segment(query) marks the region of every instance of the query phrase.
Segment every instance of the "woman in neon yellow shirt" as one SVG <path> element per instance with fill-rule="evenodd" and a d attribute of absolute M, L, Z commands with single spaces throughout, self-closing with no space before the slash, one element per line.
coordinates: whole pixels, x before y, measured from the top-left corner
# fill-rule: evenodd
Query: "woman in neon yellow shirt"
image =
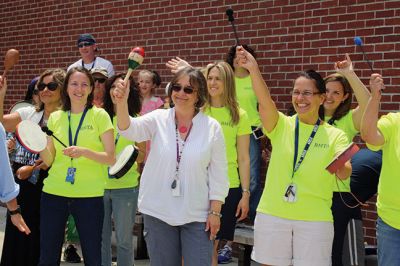
<path fill-rule="evenodd" d="M 106 180 L 104 196 L 104 217 L 102 239 L 102 265 L 112 265 L 111 248 L 112 218 L 113 217 L 114 224 L 117 242 L 117 264 L 122 265 L 133 265 L 134 253 L 132 228 L 134 224 L 137 206 L 139 178 L 138 165 L 143 160 L 146 147 L 145 143 L 138 143 L 139 153 L 135 163 L 126 174 L 118 179 L 109 177 Z M 135 143 L 118 134 L 116 128 L 116 108 L 114 100 L 113 92 L 116 82 L 122 81 L 126 74 L 118 74 L 108 79 L 105 86 L 104 107 L 113 122 L 114 128 L 114 135 L 117 154 L 129 145 L 135 145 Z M 132 81 L 128 101 L 129 115 L 133 117 L 137 116 L 141 109 L 140 94 Z"/>
<path fill-rule="evenodd" d="M 224 62 L 218 62 L 213 64 L 208 65 L 205 71 L 208 89 L 207 101 L 203 110 L 207 114 L 215 119 L 221 124 L 224 135 L 228 165 L 228 175 L 230 183 L 230 187 L 229 192 L 221 211 L 222 216 L 220 229 L 214 242 L 213 265 L 217 266 L 217 250 L 220 239 L 231 241 L 233 240 L 236 221 L 244 220 L 248 215 L 250 193 L 249 189 L 250 177 L 249 138 L 251 131 L 251 127 L 246 112 L 239 107 L 236 97 L 234 74 L 228 63 Z"/>
<path fill-rule="evenodd" d="M 382 161 L 382 168 L 378 188 L 377 207 L 378 215 L 377 226 L 378 260 L 378 265 L 400 265 L 400 208 L 399 191 L 400 181 L 399 177 L 400 167 L 400 112 L 386 114 L 378 120 L 379 107 L 382 94 L 382 89 L 384 88 L 382 76 L 379 74 L 372 74 L 370 81 L 371 95 L 364 113 L 361 125 L 361 137 L 367 142 L 368 148 L 375 150 L 382 149 L 383 154 Z"/>
<path fill-rule="evenodd" d="M 272 151 L 264 191 L 257 210 L 257 214 L 255 222 L 253 259 L 260 263 L 267 265 L 330 265 L 333 234 L 332 214 L 330 209 L 333 190 L 333 185 L 335 178 L 346 179 L 351 175 L 351 165 L 349 161 L 336 171 L 336 177 L 324 169 L 334 157 L 345 149 L 348 143 L 347 138 L 343 132 L 323 122 L 323 105 L 326 90 L 324 82 L 320 75 L 316 72 L 311 70 L 301 73 L 294 83 L 292 94 L 292 103 L 296 112 L 294 116 L 288 117 L 278 111 L 266 85 L 254 57 L 242 48 L 238 46 L 239 65 L 249 70 L 255 93 L 258 99 L 260 116 L 266 134 L 271 139 Z"/>
<path fill-rule="evenodd" d="M 113 127 L 109 116 L 103 109 L 92 106 L 94 80 L 88 70 L 80 68 L 72 68 L 67 74 L 61 91 L 62 109 L 51 114 L 47 126 L 53 133 L 66 147 L 49 137 L 47 148 L 39 154 L 45 163 L 51 167 L 48 177 L 45 179 L 41 201 L 40 236 L 41 245 L 40 250 L 40 260 L 39 265 L 56 265 L 59 261 L 66 222 L 69 214 L 73 215 L 80 238 L 85 265 L 101 265 L 101 237 L 104 214 L 104 206 L 103 202 L 104 186 L 107 171 L 105 166 L 114 164 L 115 160 L 113 133 Z"/>

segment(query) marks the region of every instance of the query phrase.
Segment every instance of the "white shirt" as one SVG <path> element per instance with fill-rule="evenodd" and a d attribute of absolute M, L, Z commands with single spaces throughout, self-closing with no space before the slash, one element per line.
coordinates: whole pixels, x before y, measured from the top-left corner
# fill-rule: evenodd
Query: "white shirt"
<path fill-rule="evenodd" d="M 227 163 L 224 138 L 221 127 L 216 120 L 199 112 L 192 120 L 193 125 L 182 152 L 179 169 L 179 177 L 181 189 L 181 196 L 177 197 L 172 195 L 171 185 L 174 179 L 177 160 L 175 108 L 166 110 L 158 109 L 143 116 L 135 118 L 130 117 L 130 127 L 124 131 L 120 131 L 121 135 L 131 140 L 139 142 L 151 140 L 152 145 L 141 177 L 138 203 L 139 209 L 142 213 L 155 217 L 173 226 L 194 222 L 205 222 L 207 218 L 211 200 L 224 201 L 229 189 L 229 183 L 227 173 Z"/>
<path fill-rule="evenodd" d="M 97 56 L 95 57 L 95 61 L 88 64 L 84 64 L 84 68 L 88 69 L 89 71 L 93 68 L 103 67 L 103 68 L 107 69 L 107 70 L 109 77 L 111 77 L 115 75 L 114 68 L 111 62 L 101 57 Z M 71 68 L 76 67 L 82 67 L 82 59 L 79 59 L 79 60 L 70 65 L 67 70 L 68 72 Z"/>

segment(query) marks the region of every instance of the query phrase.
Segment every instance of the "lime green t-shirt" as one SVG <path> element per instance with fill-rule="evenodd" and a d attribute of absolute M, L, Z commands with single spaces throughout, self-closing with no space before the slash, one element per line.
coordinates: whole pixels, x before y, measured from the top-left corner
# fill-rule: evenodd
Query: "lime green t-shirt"
<path fill-rule="evenodd" d="M 70 157 L 63 155 L 62 150 L 65 148 L 57 141 L 53 141 L 56 152 L 54 160 L 48 176 L 44 181 L 43 191 L 50 194 L 67 197 L 96 197 L 104 195 L 105 178 L 107 178 L 107 166 L 84 157 L 77 158 L 72 160 L 72 165 L 76 168 L 75 179 L 75 183 L 66 182 L 67 170 L 71 165 L 71 161 Z M 107 131 L 114 128 L 109 116 L 104 109 L 93 107 L 87 111 L 77 138 L 77 146 L 88 148 L 93 151 L 100 152 L 104 151 L 104 149 L 100 136 Z M 58 139 L 59 138 L 64 144 L 69 145 L 69 129 L 68 112 L 60 110 L 52 113 L 48 122 L 48 127 Z M 74 139 L 77 128 L 81 117 L 83 113 L 78 114 L 71 114 L 71 124 L 72 138 Z"/>
<path fill-rule="evenodd" d="M 295 122 L 297 115 L 289 117 L 280 113 L 276 127 L 269 134 L 264 128 L 264 131 L 271 140 L 272 146 L 272 152 L 266 179 L 266 183 L 257 211 L 279 217 L 287 219 L 309 221 L 333 221 L 331 210 L 333 186 L 336 177 L 328 172 L 325 168 L 334 157 L 338 153 L 342 151 L 346 148 L 348 141 L 343 131 L 337 129 L 326 123 L 321 124 L 302 163 L 292 179 L 294 152 Z M 314 125 L 309 125 L 299 122 L 299 131 L 298 160 L 313 129 Z M 298 201 L 291 203 L 284 201 L 284 195 L 289 184 L 294 183 L 297 187 L 296 197 Z"/>
<path fill-rule="evenodd" d="M 248 118 L 251 126 L 255 126 L 257 127 L 261 125 L 261 122 L 258 110 L 257 109 L 258 101 L 252 87 L 252 83 L 250 75 L 248 77 L 242 78 L 235 77 L 235 82 L 237 98 L 240 106 L 242 108 L 247 112 Z"/>
<path fill-rule="evenodd" d="M 397 229 L 400 230 L 400 198 L 399 193 L 400 179 L 399 175 L 400 171 L 400 113 L 390 113 L 381 117 L 378 122 L 378 128 L 384 137 L 385 143 L 380 147 L 370 145 L 367 143 L 368 148 L 375 150 L 382 149 L 383 153 L 382 162 L 382 167 L 379 180 L 378 188 L 377 207 L 378 215 L 384 222 Z"/>
<path fill-rule="evenodd" d="M 331 125 L 333 126 L 340 129 L 345 133 L 348 138 L 349 142 L 350 143 L 359 132 L 354 126 L 353 117 L 353 111 L 355 110 L 351 110 L 344 116 L 338 120 L 335 120 L 333 124 Z M 336 180 L 338 181 L 334 183 L 334 191 L 337 192 L 350 192 L 350 178 L 349 178 L 345 180 Z M 325 121 L 329 121 L 330 117 L 329 116 L 325 116 Z"/>
<path fill-rule="evenodd" d="M 138 167 L 136 161 L 125 175 L 118 179 L 114 178 L 106 178 L 105 189 L 115 189 L 130 188 L 138 186 L 138 183 L 139 173 L 137 170 Z M 135 142 L 131 141 L 120 135 L 118 135 L 118 140 L 116 144 L 115 150 L 116 154 L 120 153 L 126 146 L 135 144 Z M 113 118 L 114 134 L 114 138 L 115 140 L 118 133 L 117 130 L 117 121 L 116 117 Z"/>
<path fill-rule="evenodd" d="M 231 123 L 231 116 L 228 108 L 224 107 L 218 108 L 211 107 L 205 109 L 205 113 L 219 122 L 222 128 L 224 136 L 225 141 L 227 158 L 228 164 L 228 173 L 230 188 L 235 188 L 240 187 L 240 181 L 238 172 L 237 151 L 237 136 L 247 135 L 251 134 L 251 126 L 248 119 L 246 111 L 240 108 L 239 111 L 239 122 L 236 126 Z"/>

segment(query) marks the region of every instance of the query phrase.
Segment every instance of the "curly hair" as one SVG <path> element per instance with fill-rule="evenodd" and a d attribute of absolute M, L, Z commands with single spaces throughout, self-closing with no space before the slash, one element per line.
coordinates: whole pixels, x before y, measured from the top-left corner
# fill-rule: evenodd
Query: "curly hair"
<path fill-rule="evenodd" d="M 226 56 L 226 57 L 225 61 L 230 65 L 233 70 L 235 69 L 234 66 L 234 60 L 236 56 L 236 47 L 238 46 L 234 45 L 236 46 L 231 46 Z M 245 44 L 240 45 L 256 59 L 257 58 L 256 55 L 255 51 L 249 46 Z"/>

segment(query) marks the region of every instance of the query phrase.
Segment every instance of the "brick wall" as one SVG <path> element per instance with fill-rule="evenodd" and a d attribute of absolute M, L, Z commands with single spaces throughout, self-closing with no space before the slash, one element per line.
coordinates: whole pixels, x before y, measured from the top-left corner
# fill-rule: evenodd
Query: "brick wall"
<path fill-rule="evenodd" d="M 78 35 L 85 32 L 93 33 L 99 43 L 100 55 L 112 61 L 117 71 L 125 71 L 127 67 L 127 56 L 132 46 L 143 46 L 147 52 L 143 68 L 158 70 L 165 84 L 172 76 L 164 66 L 166 61 L 174 56 L 179 56 L 198 66 L 205 65 L 209 62 L 222 59 L 229 46 L 235 43 L 232 29 L 225 15 L 226 8 L 230 6 L 234 9 L 238 34 L 241 42 L 252 45 L 257 52 L 263 74 L 280 109 L 285 110 L 290 104 L 289 92 L 296 73 L 304 69 L 311 68 L 319 70 L 324 75 L 332 72 L 333 62 L 344 58 L 344 53 L 350 53 L 359 75 L 364 82 L 368 83 L 370 71 L 353 41 L 354 36 L 360 36 L 366 44 L 364 48 L 376 71 L 382 73 L 385 78 L 386 88 L 383 98 L 382 108 L 383 112 L 399 110 L 400 93 L 395 88 L 400 82 L 400 1 L 348 0 L 267 0 L 263 1 L 247 0 L 199 0 L 195 1 L 185 0 L 166 1 L 138 0 L 125 1 L 119 0 L 49 1 L 3 0 L 0 12 L 0 56 L 4 55 L 7 49 L 16 47 L 21 53 L 21 61 L 8 76 L 10 87 L 5 103 L 7 108 L 14 102 L 23 98 L 28 82 L 44 70 L 51 67 L 60 67 L 65 68 L 79 57 L 76 41 Z M 364 215 L 370 220 L 366 220 L 367 241 L 373 242 L 375 212 L 368 210 Z M 163 89 L 159 89 L 159 94 L 163 94 Z"/>

